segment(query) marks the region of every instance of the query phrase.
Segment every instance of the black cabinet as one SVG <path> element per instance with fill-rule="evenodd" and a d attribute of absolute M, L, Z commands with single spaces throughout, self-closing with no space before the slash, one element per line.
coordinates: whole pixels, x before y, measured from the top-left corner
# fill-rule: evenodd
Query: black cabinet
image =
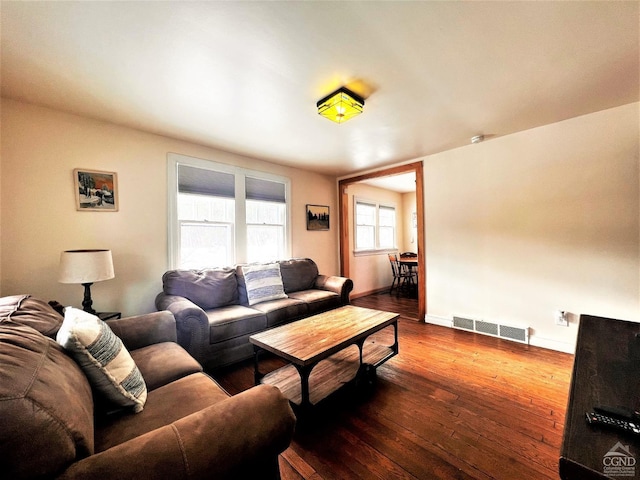
<path fill-rule="evenodd" d="M 581 316 L 564 430 L 563 441 L 559 463 L 560 475 L 563 480 L 582 480 L 616 478 L 640 478 L 640 437 L 619 431 L 590 425 L 586 420 L 586 412 L 592 412 L 595 406 L 611 406 L 640 410 L 640 323 L 584 315 Z"/>

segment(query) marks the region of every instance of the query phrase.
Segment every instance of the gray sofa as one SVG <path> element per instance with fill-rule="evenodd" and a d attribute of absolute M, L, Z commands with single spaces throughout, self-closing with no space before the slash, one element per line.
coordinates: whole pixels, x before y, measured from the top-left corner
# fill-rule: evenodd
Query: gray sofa
<path fill-rule="evenodd" d="M 176 319 L 179 344 L 208 369 L 214 369 L 252 357 L 253 349 L 248 339 L 252 335 L 270 328 L 349 304 L 349 295 L 354 286 L 352 280 L 344 277 L 320 275 L 315 261 L 307 258 L 278 261 L 285 297 L 250 305 L 247 296 L 247 290 L 243 268 L 249 265 L 201 270 L 170 270 L 163 275 L 163 290 L 156 298 L 157 310 L 170 310 Z"/>

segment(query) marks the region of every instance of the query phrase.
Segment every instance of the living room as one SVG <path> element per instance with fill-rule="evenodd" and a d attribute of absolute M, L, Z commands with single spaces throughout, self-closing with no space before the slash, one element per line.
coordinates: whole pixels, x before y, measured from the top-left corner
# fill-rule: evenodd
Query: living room
<path fill-rule="evenodd" d="M 2 2 L 2 136 L 0 174 L 0 295 L 27 294 L 78 306 L 82 288 L 58 283 L 58 264 L 61 251 L 78 248 L 107 248 L 112 251 L 116 278 L 92 285 L 95 307 L 129 316 L 155 311 L 154 298 L 162 288 L 161 277 L 168 268 L 168 153 L 173 153 L 286 177 L 291 181 L 291 257 L 312 257 L 322 273 L 340 275 L 340 233 L 338 229 L 338 180 L 406 162 L 423 161 L 427 323 L 449 326 L 454 315 L 527 326 L 532 345 L 573 354 L 581 313 L 640 321 L 640 206 L 638 68 L 638 4 L 631 2 L 480 3 L 462 17 L 462 4 L 447 6 L 424 1 L 424 29 L 437 33 L 454 27 L 511 36 L 509 42 L 487 41 L 471 48 L 470 37 L 435 37 L 427 50 L 438 67 L 434 50 L 441 49 L 458 61 L 431 86 L 429 62 L 421 57 L 420 68 L 404 64 L 403 48 L 410 49 L 404 35 L 373 44 L 385 60 L 395 57 L 398 76 L 406 75 L 414 95 L 423 84 L 424 94 L 401 98 L 400 106 L 408 113 L 378 110 L 390 89 L 402 90 L 406 85 L 389 74 L 370 79 L 363 114 L 340 126 L 318 117 L 314 103 L 332 89 L 321 90 L 337 76 L 341 81 L 362 80 L 360 71 L 347 71 L 353 57 L 369 59 L 354 38 L 348 54 L 329 44 L 339 64 L 328 71 L 313 71 L 313 84 L 302 87 L 294 81 L 300 102 L 307 96 L 314 100 L 299 108 L 321 135 L 301 136 L 293 123 L 282 136 L 275 136 L 282 119 L 272 120 L 269 111 L 252 112 L 265 131 L 255 130 L 255 143 L 240 119 L 217 120 L 182 129 L 197 101 L 187 99 L 184 83 L 172 90 L 174 78 L 148 55 L 139 65 L 116 61 L 126 47 L 144 44 L 145 32 L 158 46 L 156 30 L 169 29 L 171 16 L 161 8 L 142 22 L 132 2 L 97 10 L 54 2 Z M 84 212 L 76 210 L 73 174 L 75 168 L 118 172 L 118 212 Z M 244 46 L 258 50 L 251 67 L 274 61 L 280 74 L 270 73 L 272 92 L 277 86 L 274 77 L 295 75 L 304 52 L 280 62 L 278 36 L 269 50 L 257 41 Z M 215 74 L 195 82 L 200 90 L 230 87 L 232 100 L 249 91 L 231 89 L 243 75 L 258 83 L 259 74 L 234 68 L 227 82 L 207 84 Z M 327 205 L 332 212 L 329 231 L 306 230 L 306 204 Z M 286 8 L 303 18 L 328 16 L 329 4 L 303 3 L 271 6 L 283 16 Z M 259 15 L 242 17 L 228 5 L 223 17 L 245 35 L 259 23 Z M 147 99 L 144 84 L 160 83 L 166 96 L 186 105 L 171 108 Z M 461 99 L 439 122 L 414 122 L 420 111 L 425 115 Z M 110 16 L 131 30 L 130 45 L 109 34 Z M 357 5 L 379 23 L 383 15 L 370 4 L 353 2 L 348 18 L 356 18 Z M 326 142 L 340 148 L 335 159 L 318 160 L 314 153 Z M 317 45 L 312 53 L 318 54 L 327 32 L 312 22 Z M 217 130 L 238 129 L 230 141 L 206 136 Z M 176 20 L 202 30 L 190 9 Z M 475 77 L 478 87 L 464 93 L 459 77 Z M 568 312 L 569 326 L 557 326 L 553 315 L 559 310 Z M 394 140 L 392 130 L 407 123 L 410 137 Z M 193 79 L 188 63 L 177 53 L 182 78 Z M 354 295 L 380 287 L 355 282 Z M 369 129 L 368 144 L 351 147 Z M 484 133 L 484 142 L 471 145 L 470 138 Z M 287 28 L 270 14 L 275 30 Z M 527 14 L 530 28 L 514 19 Z M 522 46 L 530 57 L 512 52 Z M 363 21 L 361 35 L 373 27 Z M 198 66 L 204 52 L 191 59 Z M 235 36 L 224 47 L 237 46 Z M 258 32 L 260 41 L 272 31 Z M 552 75 L 546 82 L 537 72 Z M 354 279 L 369 273 L 354 271 Z M 282 150 L 267 151 L 270 143 Z M 187 37 L 186 47 L 198 42 Z"/>

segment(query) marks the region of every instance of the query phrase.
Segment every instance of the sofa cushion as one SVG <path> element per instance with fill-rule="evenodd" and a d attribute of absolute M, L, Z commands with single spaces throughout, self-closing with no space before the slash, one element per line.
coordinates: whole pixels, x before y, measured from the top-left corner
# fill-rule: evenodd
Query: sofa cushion
<path fill-rule="evenodd" d="M 248 302 L 250 306 L 263 302 L 287 297 L 284 291 L 282 279 L 279 264 L 273 262 L 272 264 L 254 265 L 243 266 L 242 269 L 244 279 Z"/>
<path fill-rule="evenodd" d="M 285 298 L 262 303 L 252 306 L 257 310 L 263 312 L 266 316 L 267 327 L 272 327 L 298 319 L 307 315 L 308 311 L 308 307 L 306 303 L 301 300 L 293 298 Z"/>
<path fill-rule="evenodd" d="M 29 295 L 16 295 L 7 297 L 0 298 L 0 323 L 13 322 L 17 324 L 30 326 L 39 332 L 51 338 L 55 338 L 64 318 L 47 303 L 41 300 L 34 298 Z"/>
<path fill-rule="evenodd" d="M 138 436 L 169 424 L 188 415 L 228 398 L 228 394 L 210 377 L 203 373 L 194 373 L 149 392 L 147 403 L 143 412 L 136 415 L 121 415 L 99 418 L 96 423 L 96 432 L 95 436 L 96 452 L 100 452 Z"/>
<path fill-rule="evenodd" d="M 200 270 L 174 270 L 168 271 L 162 276 L 164 294 L 185 297 L 204 310 L 211 309 L 238 303 L 238 297 L 236 273 L 234 268 L 216 268 Z"/>
<path fill-rule="evenodd" d="M 94 315 L 72 307 L 66 307 L 65 312 L 65 318 L 56 338 L 57 342 L 69 351 L 84 371 L 94 389 L 115 405 L 122 407 L 133 407 L 134 412 L 140 412 L 143 408 L 146 400 L 147 390 L 144 380 L 137 366 L 119 338 L 113 333 L 107 324 Z"/>
<path fill-rule="evenodd" d="M 334 292 L 324 290 L 310 289 L 311 290 L 306 290 L 290 293 L 289 297 L 301 300 L 308 305 L 308 314 L 313 315 L 342 306 L 341 296 Z"/>
<path fill-rule="evenodd" d="M 209 320 L 210 330 L 210 336 L 209 340 L 211 344 L 216 343 L 247 334 L 257 332 L 263 330 L 267 327 L 267 321 L 264 313 L 253 308 L 246 307 L 241 305 L 236 305 L 216 309 L 205 312 Z"/>
<path fill-rule="evenodd" d="M 285 293 L 295 292 L 296 291 L 305 290 L 313 288 L 317 277 L 319 273 L 318 268 L 315 262 L 307 257 L 303 259 L 292 259 L 279 262 Z"/>
<path fill-rule="evenodd" d="M 154 344 L 131 351 L 130 353 L 134 361 L 141 373 L 147 387 L 147 390 L 150 391 L 190 374 L 202 371 L 201 365 L 179 345 L 173 342 L 163 342 Z"/>
<path fill-rule="evenodd" d="M 51 478 L 75 460 L 93 454 L 94 448 L 94 433 L 92 393 L 88 381 L 79 367 L 58 344 L 28 326 L 6 325 L 0 324 L 0 414 L 2 425 L 0 429 L 0 462 L 3 478 Z"/>

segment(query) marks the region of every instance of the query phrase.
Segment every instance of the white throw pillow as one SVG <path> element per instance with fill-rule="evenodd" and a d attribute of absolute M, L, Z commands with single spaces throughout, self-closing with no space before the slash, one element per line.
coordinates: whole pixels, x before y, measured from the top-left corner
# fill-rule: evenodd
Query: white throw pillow
<path fill-rule="evenodd" d="M 276 299 L 288 298 L 284 291 L 279 263 L 255 265 L 242 266 L 242 270 L 245 281 L 248 301 L 249 305 L 252 305 L 263 302 Z"/>
<path fill-rule="evenodd" d="M 112 331 L 107 324 L 94 315 L 72 307 L 66 307 L 64 320 L 56 338 L 57 342 L 70 352 L 87 377 L 92 387 L 116 405 L 124 407 L 133 407 L 134 412 L 138 413 L 143 409 L 147 396 L 147 389 L 143 377 L 131 356 L 120 340 Z"/>

